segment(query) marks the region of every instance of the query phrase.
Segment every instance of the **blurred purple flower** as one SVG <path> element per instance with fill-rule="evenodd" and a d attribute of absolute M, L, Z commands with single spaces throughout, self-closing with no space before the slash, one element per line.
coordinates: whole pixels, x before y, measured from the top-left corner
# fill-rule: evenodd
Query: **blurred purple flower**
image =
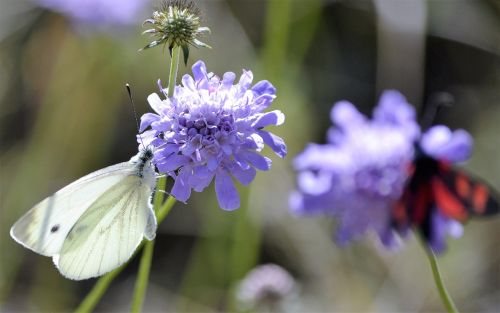
<path fill-rule="evenodd" d="M 240 204 L 239 196 L 232 178 L 247 186 L 254 178 L 257 170 L 270 170 L 272 160 L 259 154 L 266 144 L 280 157 L 286 156 L 286 146 L 282 138 L 262 129 L 271 125 L 282 125 L 286 116 L 280 111 L 261 112 L 270 106 L 275 97 L 276 90 L 269 81 L 261 81 L 252 86 L 253 75 L 251 71 L 244 71 L 237 84 L 232 84 L 237 76 L 231 72 L 225 73 L 221 79 L 212 73 L 208 73 L 205 64 L 200 60 L 192 66 L 193 76 L 185 75 L 182 79 L 182 86 L 176 86 L 174 96 L 163 101 L 155 92 L 148 97 L 148 102 L 156 113 L 147 113 L 142 116 L 140 128 L 142 139 L 146 145 L 154 145 L 155 149 L 154 161 L 160 172 L 170 174 L 176 180 L 170 193 L 179 200 L 186 201 L 190 196 L 192 189 L 200 193 L 215 177 L 215 189 L 220 207 L 226 210 L 232 210 L 238 208 Z"/>
<path fill-rule="evenodd" d="M 402 95 L 395 91 L 385 91 L 382 96 L 371 121 L 357 111 L 351 103 L 344 101 L 336 103 L 332 110 L 331 119 L 337 125 L 329 130 L 329 142 L 324 145 L 311 144 L 295 159 L 294 165 L 298 173 L 298 190 L 290 196 L 290 204 L 294 213 L 301 215 L 321 214 L 336 217 L 339 221 L 337 240 L 339 244 L 344 245 L 370 231 L 376 233 L 383 244 L 388 247 L 393 247 L 397 243 L 395 233 L 404 237 L 413 226 L 419 228 L 425 235 L 432 250 L 439 253 L 445 250 L 446 236 L 459 237 L 464 230 L 460 222 L 448 217 L 437 207 L 430 208 L 429 214 L 424 222 L 417 222 L 409 218 L 403 220 L 402 224 L 395 225 L 392 214 L 399 201 L 414 201 L 401 199 L 407 185 L 427 183 L 426 171 L 432 171 L 432 166 L 438 162 L 454 163 L 466 161 L 471 156 L 473 139 L 465 130 L 451 131 L 448 127 L 441 125 L 432 127 L 423 134 L 415 120 L 415 111 Z M 420 175 L 412 175 L 410 170 L 415 164 Z M 409 203 L 403 203 L 405 211 Z"/>
<path fill-rule="evenodd" d="M 276 308 L 280 306 L 285 299 L 293 293 L 296 284 L 293 278 L 286 270 L 279 266 L 274 264 L 267 264 L 263 265 L 260 265 L 249 272 L 240 283 L 236 291 L 237 298 L 242 306 L 247 309 L 255 309 L 261 307 L 268 308 Z"/>
<path fill-rule="evenodd" d="M 329 142 L 324 145 L 310 144 L 294 161 L 295 170 L 299 171 L 298 180 L 298 190 L 292 194 L 290 201 L 293 212 L 300 215 L 321 214 L 337 217 L 340 222 L 336 237 L 339 244 L 344 245 L 370 231 L 375 232 L 386 246 L 392 246 L 396 240 L 390 227 L 392 206 L 400 199 L 409 174 L 408 169 L 414 157 L 414 143 L 420 134 L 420 129 L 415 120 L 415 110 L 399 92 L 387 90 L 382 96 L 371 121 L 364 116 L 349 102 L 342 101 L 335 104 L 331 112 L 331 118 L 336 126 L 329 131 Z"/>
<path fill-rule="evenodd" d="M 77 25 L 102 26 L 119 26 L 132 24 L 140 20 L 140 13 L 148 2 L 141 0 L 35 0 L 39 5 L 46 8 L 60 13 L 68 17 Z"/>

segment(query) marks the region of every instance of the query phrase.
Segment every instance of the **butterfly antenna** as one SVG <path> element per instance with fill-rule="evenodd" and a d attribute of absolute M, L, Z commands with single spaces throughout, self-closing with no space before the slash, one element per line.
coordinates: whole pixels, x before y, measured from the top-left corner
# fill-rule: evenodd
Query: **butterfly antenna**
<path fill-rule="evenodd" d="M 142 138 L 143 137 L 139 134 L 140 130 L 139 121 L 138 119 L 136 110 L 132 95 L 131 89 L 129 84 L 127 82 L 126 87 L 130 102 L 131 102 L 134 118 L 136 122 L 136 124 L 137 132 L 138 132 L 141 143 L 143 146 L 145 150 L 146 148 L 143 141 Z"/>
<path fill-rule="evenodd" d="M 439 93 L 432 94 L 423 109 L 422 113 L 421 124 L 422 130 L 426 130 L 432 126 L 435 122 L 436 118 L 438 114 L 442 108 L 447 107 L 447 108 L 452 107 L 455 102 L 454 97 L 450 93 L 444 92 L 437 92 Z"/>

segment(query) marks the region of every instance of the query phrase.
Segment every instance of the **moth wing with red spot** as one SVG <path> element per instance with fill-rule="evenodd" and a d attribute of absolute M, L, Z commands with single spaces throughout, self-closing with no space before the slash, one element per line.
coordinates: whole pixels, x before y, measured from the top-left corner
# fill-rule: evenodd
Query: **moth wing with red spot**
<path fill-rule="evenodd" d="M 500 213 L 500 207 L 499 198 L 493 188 L 485 182 L 475 178 L 463 171 L 453 168 L 448 164 L 438 160 L 438 169 L 431 182 L 435 199 L 436 205 L 440 211 L 446 216 L 463 222 L 467 220 L 469 216 L 488 216 Z"/>

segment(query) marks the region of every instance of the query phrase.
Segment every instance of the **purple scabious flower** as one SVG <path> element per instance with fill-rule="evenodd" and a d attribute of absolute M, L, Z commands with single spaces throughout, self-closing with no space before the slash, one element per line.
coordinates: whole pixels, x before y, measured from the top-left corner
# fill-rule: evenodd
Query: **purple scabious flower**
<path fill-rule="evenodd" d="M 281 306 L 288 296 L 292 295 L 296 286 L 294 278 L 283 268 L 275 264 L 265 264 L 252 269 L 243 279 L 239 284 L 236 290 L 236 296 L 243 309 L 272 308 L 277 308 Z"/>
<path fill-rule="evenodd" d="M 79 25 L 102 26 L 112 26 L 129 25 L 137 22 L 139 15 L 148 2 L 141 0 L 35 0 L 39 5 L 46 8 L 60 13 L 71 19 L 74 23 Z"/>
<path fill-rule="evenodd" d="M 286 120 L 284 114 L 278 110 L 264 112 L 276 97 L 276 90 L 270 82 L 263 80 L 252 86 L 253 75 L 251 71 L 244 71 L 238 82 L 234 84 L 237 75 L 228 71 L 220 78 L 212 73 L 208 73 L 205 65 L 201 60 L 192 66 L 193 76 L 183 75 L 181 86 L 175 86 L 174 96 L 163 100 L 154 92 L 147 99 L 155 113 L 146 113 L 141 117 L 140 136 L 146 145 L 155 146 L 154 162 L 161 173 L 166 173 L 176 179 L 170 194 L 181 201 L 187 201 L 192 190 L 200 192 L 215 178 L 215 189 L 220 207 L 226 210 L 232 210 L 238 208 L 240 204 L 239 196 L 232 178 L 247 186 L 254 178 L 257 170 L 268 171 L 271 166 L 271 160 L 260 153 L 266 144 L 279 156 L 283 158 L 286 154 L 286 145 L 281 138 L 265 130 L 265 126 L 280 125 Z M 160 87 L 161 91 L 165 94 L 165 90 Z"/>
<path fill-rule="evenodd" d="M 420 135 L 420 129 L 415 120 L 415 110 L 400 93 L 393 91 L 385 91 L 374 111 L 372 120 L 367 119 L 350 102 L 342 101 L 335 104 L 331 112 L 331 118 L 335 126 L 329 130 L 327 145 L 311 144 L 294 160 L 294 166 L 298 173 L 298 190 L 291 194 L 290 203 L 293 213 L 301 215 L 310 215 L 317 214 L 337 217 L 339 224 L 336 239 L 339 244 L 344 245 L 368 232 L 375 232 L 386 246 L 391 246 L 396 242 L 391 227 L 391 209 L 401 196 L 409 175 L 409 169 L 414 156 L 414 143 Z"/>

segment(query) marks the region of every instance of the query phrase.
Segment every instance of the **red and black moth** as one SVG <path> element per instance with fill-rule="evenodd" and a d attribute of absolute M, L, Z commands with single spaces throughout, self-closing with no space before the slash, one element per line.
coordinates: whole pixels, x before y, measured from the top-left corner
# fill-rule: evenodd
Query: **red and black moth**
<path fill-rule="evenodd" d="M 432 217 L 436 210 L 444 216 L 464 223 L 472 216 L 488 216 L 500 213 L 500 204 L 498 195 L 490 185 L 479 179 L 475 178 L 461 170 L 453 167 L 447 161 L 433 158 L 425 153 L 420 146 L 416 144 L 416 154 L 410 174 L 410 179 L 401 198 L 393 208 L 392 217 L 392 225 L 396 231 L 403 233 L 411 228 L 415 228 L 420 232 L 427 242 L 431 242 L 437 230 L 433 227 Z"/>

